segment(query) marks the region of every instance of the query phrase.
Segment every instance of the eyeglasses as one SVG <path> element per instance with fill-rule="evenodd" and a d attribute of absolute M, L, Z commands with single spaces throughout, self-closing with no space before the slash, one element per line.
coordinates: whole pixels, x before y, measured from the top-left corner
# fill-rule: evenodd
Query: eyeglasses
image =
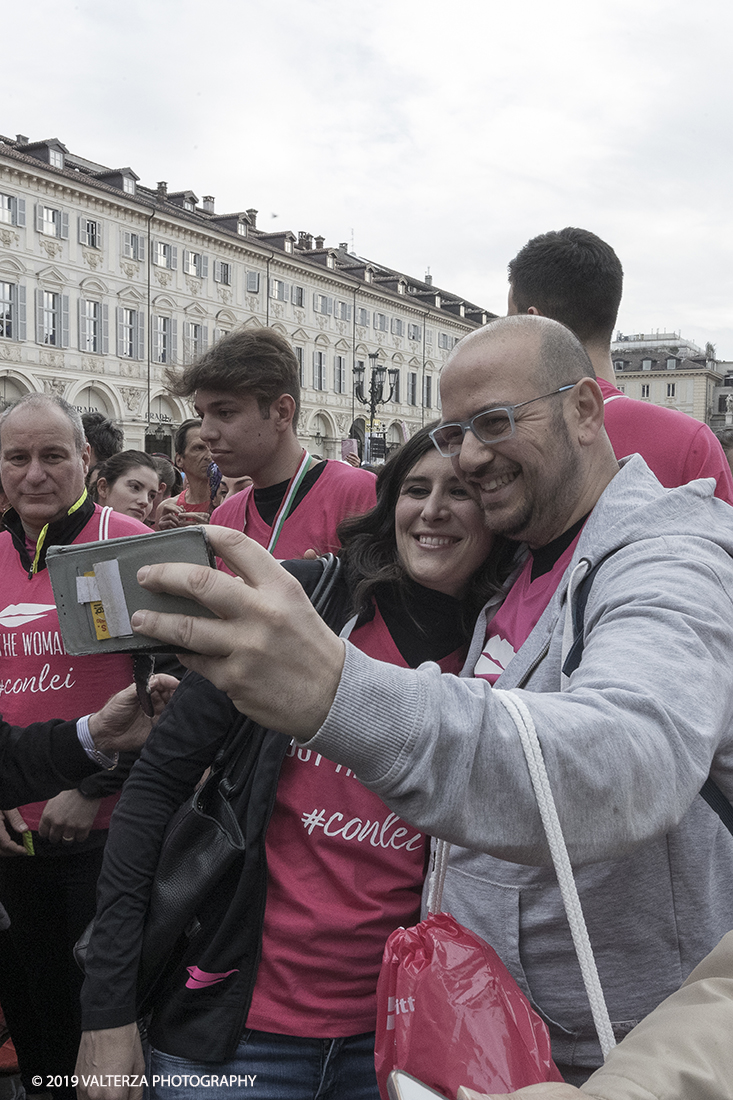
<path fill-rule="evenodd" d="M 516 410 L 537 401 L 561 394 L 575 387 L 576 383 L 563 386 L 551 393 L 509 406 L 498 406 L 478 413 L 467 421 L 448 423 L 438 426 L 429 433 L 432 442 L 443 457 L 452 457 L 460 452 L 466 431 L 470 430 L 480 442 L 488 444 L 506 440 L 512 437 L 516 432 L 515 414 Z"/>

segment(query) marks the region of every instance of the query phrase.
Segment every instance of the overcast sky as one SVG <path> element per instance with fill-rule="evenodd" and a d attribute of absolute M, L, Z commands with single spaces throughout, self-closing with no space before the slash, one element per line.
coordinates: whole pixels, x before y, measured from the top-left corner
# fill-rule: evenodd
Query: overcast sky
<path fill-rule="evenodd" d="M 359 254 L 421 278 L 429 268 L 437 285 L 499 313 L 506 311 L 506 263 L 532 235 L 571 224 L 591 229 L 615 246 L 627 275 L 618 328 L 627 333 L 674 330 L 701 345 L 713 341 L 719 358 L 733 359 L 731 47 L 733 8 L 729 0 L 672 3 L 665 0 L 467 0 L 452 5 L 444 0 L 279 0 L 267 3 L 248 0 L 81 0 L 29 0 L 6 7 L 3 18 L 3 105 L 0 133 L 60 138 L 72 152 L 115 168 L 130 165 L 148 187 L 166 179 L 170 189 L 215 195 L 218 212 L 256 207 L 260 228 L 306 230 L 333 244 L 348 240 Z"/>

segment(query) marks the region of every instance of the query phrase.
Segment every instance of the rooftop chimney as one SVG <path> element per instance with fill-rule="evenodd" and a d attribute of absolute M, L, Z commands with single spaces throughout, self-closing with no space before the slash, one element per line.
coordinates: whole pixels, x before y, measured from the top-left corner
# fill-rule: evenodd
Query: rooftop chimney
<path fill-rule="evenodd" d="M 315 247 L 319 250 L 323 248 L 325 240 L 325 238 L 321 236 L 317 236 L 314 238 L 315 242 Z"/>
<path fill-rule="evenodd" d="M 256 228 L 256 221 L 258 212 L 257 209 L 250 208 L 245 211 L 249 218 L 252 228 Z"/>
<path fill-rule="evenodd" d="M 157 183 L 157 197 L 160 202 L 165 201 L 167 197 L 167 181 L 161 181 Z"/>
<path fill-rule="evenodd" d="M 20 134 L 16 134 L 16 142 L 21 145 L 26 145 L 29 141 L 28 136 Z"/>
<path fill-rule="evenodd" d="M 215 196 L 203 196 L 203 209 L 205 213 L 215 214 Z"/>
<path fill-rule="evenodd" d="M 312 235 L 305 231 L 299 231 L 297 248 L 304 250 L 310 250 L 312 247 Z"/>
<path fill-rule="evenodd" d="M 339 249 L 345 252 L 348 252 L 348 242 L 343 242 L 339 243 Z"/>
<path fill-rule="evenodd" d="M 432 286 L 433 282 L 433 278 L 431 274 L 430 273 L 426 273 L 424 281 L 428 286 Z"/>

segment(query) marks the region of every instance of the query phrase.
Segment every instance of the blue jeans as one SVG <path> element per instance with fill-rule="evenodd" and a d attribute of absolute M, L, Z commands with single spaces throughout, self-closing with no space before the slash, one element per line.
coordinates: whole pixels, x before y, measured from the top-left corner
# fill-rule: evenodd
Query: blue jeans
<path fill-rule="evenodd" d="M 292 1100 L 379 1100 L 374 1064 L 374 1032 L 345 1038 L 317 1039 L 294 1037 L 250 1030 L 245 1032 L 232 1059 L 224 1063 L 195 1062 L 152 1049 L 147 1073 L 150 1100 Z"/>

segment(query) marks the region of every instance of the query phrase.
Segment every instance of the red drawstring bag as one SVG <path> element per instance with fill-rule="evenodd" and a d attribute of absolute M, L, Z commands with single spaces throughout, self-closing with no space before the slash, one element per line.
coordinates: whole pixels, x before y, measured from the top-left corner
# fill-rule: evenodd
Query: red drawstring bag
<path fill-rule="evenodd" d="M 410 929 L 397 929 L 387 940 L 378 984 L 375 1065 L 382 1100 L 388 1100 L 386 1081 L 391 1069 L 403 1069 L 452 1100 L 462 1084 L 482 1092 L 507 1093 L 531 1084 L 563 1081 L 552 1060 L 548 1030 L 490 945 L 446 914 L 437 912 Z"/>

